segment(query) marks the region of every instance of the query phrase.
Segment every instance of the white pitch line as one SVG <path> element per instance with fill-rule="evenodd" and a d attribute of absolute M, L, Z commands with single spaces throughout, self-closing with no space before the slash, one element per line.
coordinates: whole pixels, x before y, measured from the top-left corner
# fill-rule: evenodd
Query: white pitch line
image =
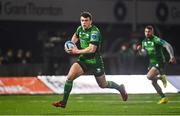
<path fill-rule="evenodd" d="M 103 101 L 101 100 L 90 100 L 92 101 L 88 100 L 77 100 L 77 102 L 96 102 L 94 103 L 99 102 L 110 103 L 114 102 L 115 103 L 119 102 L 116 100 Z M 148 103 L 157 102 L 153 100 L 154 101 L 150 100 L 146 100 L 148 101 L 126 101 L 129 103 Z M 169 101 L 169 103 L 180 103 L 180 101 L 176 101 L 172 100 L 174 101 Z M 124 102 L 125 101 L 118 101 L 120 102 Z"/>

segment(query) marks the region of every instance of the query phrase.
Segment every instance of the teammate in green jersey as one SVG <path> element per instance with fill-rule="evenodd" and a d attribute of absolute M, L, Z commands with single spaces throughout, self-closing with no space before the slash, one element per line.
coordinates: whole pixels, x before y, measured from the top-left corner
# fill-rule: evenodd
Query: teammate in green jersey
<path fill-rule="evenodd" d="M 166 63 L 165 58 L 163 51 L 163 47 L 166 48 L 166 49 L 169 54 L 170 58 L 169 63 L 175 64 L 176 62 L 176 60 L 174 56 L 174 52 L 172 46 L 167 42 L 154 35 L 154 31 L 153 27 L 149 25 L 150 26 L 146 26 L 144 31 L 145 37 L 146 38 L 142 41 L 142 45 L 137 47 L 137 50 L 138 48 L 140 54 L 144 54 L 142 53 L 146 51 L 146 53 L 149 59 L 149 65 L 148 69 L 147 78 L 152 81 L 152 84 L 155 89 L 157 92 L 161 97 L 160 102 L 159 100 L 158 104 L 163 104 L 168 102 L 168 99 L 162 91 L 161 87 L 158 85 L 157 80 L 161 80 L 165 88 L 167 86 L 167 82 L 165 72 L 165 67 Z"/>
<path fill-rule="evenodd" d="M 88 71 L 92 72 L 98 84 L 101 88 L 110 88 L 115 89 L 119 91 L 121 95 L 123 100 L 126 101 L 128 98 L 128 96 L 125 90 L 125 88 L 123 84 L 119 85 L 112 81 L 106 81 L 105 77 L 104 66 L 104 65 L 100 52 L 102 40 L 101 34 L 99 30 L 96 26 L 92 25 L 92 17 L 90 13 L 88 12 L 82 12 L 80 16 L 80 18 L 81 26 L 79 26 L 74 34 L 71 39 L 72 42 L 77 43 L 79 40 L 80 44 L 80 49 L 79 49 L 76 47 L 69 50 L 69 53 L 73 55 L 79 55 L 79 56 L 76 62 L 72 64 L 72 65 L 67 76 L 67 79 L 64 88 L 64 93 L 63 98 L 61 101 L 55 102 L 52 105 L 56 107 L 60 107 L 65 108 L 68 100 L 69 95 L 71 91 L 73 83 L 74 80 Z"/>

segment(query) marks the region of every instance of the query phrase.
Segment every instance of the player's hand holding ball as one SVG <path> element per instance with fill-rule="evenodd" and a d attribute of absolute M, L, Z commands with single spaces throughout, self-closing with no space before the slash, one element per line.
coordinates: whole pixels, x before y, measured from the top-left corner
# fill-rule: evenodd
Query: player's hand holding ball
<path fill-rule="evenodd" d="M 64 49 L 66 53 L 71 54 L 76 54 L 76 52 L 74 52 L 78 49 L 77 48 L 76 44 L 71 41 L 66 41 L 64 45 Z"/>
<path fill-rule="evenodd" d="M 136 48 L 139 52 L 138 51 L 139 55 L 144 56 L 148 55 L 147 54 L 147 51 L 140 46 L 142 45 L 137 45 L 137 48 Z"/>

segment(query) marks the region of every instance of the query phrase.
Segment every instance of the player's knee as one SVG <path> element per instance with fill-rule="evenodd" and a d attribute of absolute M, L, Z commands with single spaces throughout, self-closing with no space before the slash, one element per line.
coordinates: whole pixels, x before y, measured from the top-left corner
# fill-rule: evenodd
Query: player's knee
<path fill-rule="evenodd" d="M 99 85 L 100 88 L 105 88 L 107 87 L 103 85 Z"/>
<path fill-rule="evenodd" d="M 107 88 L 107 84 L 106 83 L 102 83 L 98 85 L 100 86 L 98 87 L 103 88 Z"/>
<path fill-rule="evenodd" d="M 73 81 L 73 79 L 71 78 L 67 78 L 68 81 Z"/>
<path fill-rule="evenodd" d="M 72 81 L 73 79 L 73 77 L 71 76 L 67 76 L 67 80 Z"/>
<path fill-rule="evenodd" d="M 153 80 L 153 78 L 152 77 L 147 75 L 147 79 L 149 80 Z"/>

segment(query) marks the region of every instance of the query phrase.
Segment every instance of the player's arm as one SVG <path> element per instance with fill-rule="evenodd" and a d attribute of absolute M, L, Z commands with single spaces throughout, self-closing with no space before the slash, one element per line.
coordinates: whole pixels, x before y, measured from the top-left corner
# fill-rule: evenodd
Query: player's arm
<path fill-rule="evenodd" d="M 71 39 L 72 42 L 75 43 L 79 40 L 79 39 L 76 34 L 77 33 L 74 33 Z"/>
<path fill-rule="evenodd" d="M 139 55 L 144 56 L 147 54 L 145 48 L 144 50 L 143 42 L 142 45 L 137 45 L 136 49 L 137 49 Z"/>
<path fill-rule="evenodd" d="M 69 50 L 71 54 L 83 54 L 92 53 L 96 51 L 97 47 L 95 44 L 91 44 L 91 42 L 88 47 L 84 49 L 79 49 L 76 47 L 70 50 Z M 74 33 L 71 39 L 72 42 L 76 43 L 79 39 L 76 34 L 77 33 Z"/>
<path fill-rule="evenodd" d="M 97 48 L 97 44 L 95 43 L 98 43 L 99 37 L 98 35 L 100 34 L 96 31 L 92 31 L 94 32 L 91 32 L 91 36 L 90 43 L 88 47 L 83 49 L 73 48 L 71 52 L 71 54 L 83 54 L 94 53 L 95 52 Z"/>
<path fill-rule="evenodd" d="M 97 47 L 96 45 L 90 43 L 88 47 L 84 49 L 79 49 L 76 47 L 72 49 L 69 50 L 70 54 L 83 54 L 92 53 L 96 51 Z M 71 41 L 75 43 L 77 42 L 79 38 L 77 36 L 75 32 L 72 37 Z"/>
<path fill-rule="evenodd" d="M 96 51 L 97 47 L 96 45 L 90 43 L 88 47 L 84 49 L 73 48 L 71 53 L 74 54 L 81 54 L 94 53 Z"/>
<path fill-rule="evenodd" d="M 176 60 L 174 56 L 174 52 L 172 47 L 169 43 L 164 40 L 161 40 L 163 44 L 163 48 L 164 46 L 169 54 L 170 58 L 169 63 L 176 64 Z"/>

